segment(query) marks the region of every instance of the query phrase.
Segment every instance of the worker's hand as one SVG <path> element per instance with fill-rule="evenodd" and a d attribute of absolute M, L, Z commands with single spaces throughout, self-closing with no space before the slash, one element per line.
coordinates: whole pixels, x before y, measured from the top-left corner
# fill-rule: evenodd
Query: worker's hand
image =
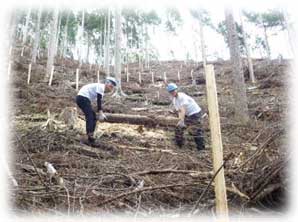
<path fill-rule="evenodd" d="M 103 121 L 107 119 L 106 115 L 101 111 L 100 111 L 97 117 L 98 120 Z"/>
<path fill-rule="evenodd" d="M 181 128 L 186 127 L 185 122 L 184 124 L 184 120 L 179 120 L 179 123 L 178 121 L 177 126 Z"/>

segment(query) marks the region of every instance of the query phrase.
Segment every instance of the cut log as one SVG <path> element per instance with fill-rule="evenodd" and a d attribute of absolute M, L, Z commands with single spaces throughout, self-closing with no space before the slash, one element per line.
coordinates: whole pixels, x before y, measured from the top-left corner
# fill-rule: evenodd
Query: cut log
<path fill-rule="evenodd" d="M 140 125 L 144 125 L 152 127 L 158 126 L 171 127 L 176 126 L 178 119 L 173 117 L 157 116 L 145 116 L 139 115 L 119 114 L 114 114 L 108 113 L 107 115 L 106 113 L 107 120 L 105 121 L 112 123 L 126 123 Z"/>

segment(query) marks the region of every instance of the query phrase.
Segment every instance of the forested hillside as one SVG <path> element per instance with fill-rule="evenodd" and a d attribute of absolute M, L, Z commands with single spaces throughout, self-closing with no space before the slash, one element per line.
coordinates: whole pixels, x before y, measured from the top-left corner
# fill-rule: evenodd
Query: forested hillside
<path fill-rule="evenodd" d="M 243 23 L 234 20 L 233 12 L 227 9 L 224 22 L 215 25 L 206 9 L 191 10 L 190 14 L 197 20 L 200 31 L 199 41 L 201 59 L 187 58 L 183 60 L 161 60 L 150 42 L 149 28 L 165 25 L 168 32 L 174 32 L 184 20 L 178 9 L 169 8 L 164 17 L 154 11 L 146 12 L 136 9 L 110 8 L 79 11 L 37 8 L 26 10 L 15 10 L 11 17 L 11 45 L 9 53 L 9 75 L 10 83 L 9 94 L 13 102 L 10 108 L 11 130 L 10 152 L 13 157 L 8 163 L 11 187 L 9 193 L 13 211 L 19 214 L 80 214 L 124 213 L 129 216 L 147 216 L 159 214 L 165 215 L 212 216 L 217 210 L 216 178 L 219 171 L 224 169 L 225 188 L 227 204 L 230 214 L 279 215 L 285 212 L 288 205 L 287 190 L 289 185 L 288 168 L 290 158 L 287 141 L 288 93 L 288 73 L 292 60 L 281 57 L 272 58 L 267 32 L 254 43 L 255 49 L 263 52 L 263 57 L 254 57 L 250 42 L 253 37 L 245 33 Z M 205 149 L 198 152 L 191 134 L 185 132 L 186 143 L 180 148 L 174 142 L 178 119 L 177 113 L 173 112 L 172 96 L 166 90 L 167 83 L 176 83 L 179 91 L 191 96 L 206 114 L 201 119 L 201 125 L 204 132 Z M 94 135 L 97 142 L 95 146 L 84 145 L 80 139 L 85 133 L 85 116 L 76 103 L 76 97 L 80 88 L 89 83 L 104 83 L 108 76 L 116 77 L 118 85 L 113 92 L 104 94 L 103 110 L 107 118 L 104 122 L 98 120 Z M 210 107 L 206 82 L 207 68 L 211 68 L 215 74 L 222 149 L 221 169 L 215 168 L 213 140 Z M 244 22 L 262 26 L 258 22 L 263 18 L 263 29 L 292 31 L 285 13 L 277 10 L 262 13 L 243 11 Z M 217 58 L 210 61 L 203 29 L 210 26 L 225 38 L 230 54 L 230 59 Z M 54 169 L 54 174 L 49 167 L 49 163 Z"/>

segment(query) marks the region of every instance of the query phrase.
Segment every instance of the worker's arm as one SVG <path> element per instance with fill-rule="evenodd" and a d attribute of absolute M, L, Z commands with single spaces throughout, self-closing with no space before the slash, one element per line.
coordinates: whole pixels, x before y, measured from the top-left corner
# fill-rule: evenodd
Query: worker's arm
<path fill-rule="evenodd" d="M 182 106 L 179 110 L 178 117 L 179 115 L 179 120 L 183 120 L 184 122 L 186 110 L 184 106 Z"/>
<path fill-rule="evenodd" d="M 178 127 L 185 127 L 185 123 L 184 122 L 186 110 L 184 106 L 182 106 L 179 110 L 178 116 L 179 114 L 179 120 L 177 124 Z"/>
<path fill-rule="evenodd" d="M 107 119 L 105 115 L 103 114 L 102 107 L 102 95 L 98 93 L 97 96 L 97 110 L 99 114 L 98 113 L 97 119 L 102 121 L 106 119 Z"/>
<path fill-rule="evenodd" d="M 98 93 L 97 94 L 97 112 L 102 111 L 102 95 Z"/>

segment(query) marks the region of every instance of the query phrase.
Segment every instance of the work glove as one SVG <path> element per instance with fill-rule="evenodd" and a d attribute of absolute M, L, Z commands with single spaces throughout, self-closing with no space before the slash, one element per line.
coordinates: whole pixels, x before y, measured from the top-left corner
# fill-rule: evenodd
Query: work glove
<path fill-rule="evenodd" d="M 106 115 L 101 111 L 101 113 L 100 111 L 97 117 L 98 120 L 103 121 L 107 119 Z"/>
<path fill-rule="evenodd" d="M 184 124 L 184 120 L 179 120 L 179 123 L 178 121 L 177 126 L 181 128 L 186 127 L 185 122 Z"/>

